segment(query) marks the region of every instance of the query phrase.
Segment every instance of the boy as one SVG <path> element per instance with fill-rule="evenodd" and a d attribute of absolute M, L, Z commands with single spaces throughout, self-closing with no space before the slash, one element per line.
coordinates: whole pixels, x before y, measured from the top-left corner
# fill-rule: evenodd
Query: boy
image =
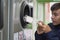
<path fill-rule="evenodd" d="M 38 22 L 37 32 L 36 30 L 35 35 L 35 40 L 60 40 L 60 3 L 54 3 L 56 4 L 52 5 L 51 9 L 52 13 L 52 18 L 51 16 L 52 22 L 53 23 L 49 23 L 48 25 L 46 25 L 41 21 Z"/>

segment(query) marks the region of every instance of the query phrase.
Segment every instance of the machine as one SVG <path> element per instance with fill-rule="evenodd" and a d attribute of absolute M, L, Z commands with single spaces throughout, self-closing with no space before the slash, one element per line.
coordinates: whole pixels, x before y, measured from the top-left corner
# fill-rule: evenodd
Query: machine
<path fill-rule="evenodd" d="M 32 0 L 0 0 L 0 6 L 1 4 L 0 9 L 0 40 L 14 40 L 14 35 L 13 34 L 17 32 L 23 31 L 23 29 L 25 29 L 27 24 L 30 24 L 28 22 L 24 21 L 24 17 L 27 15 L 31 17 L 33 17 L 33 4 Z"/>
<path fill-rule="evenodd" d="M 29 15 L 27 16 L 33 17 L 33 2 L 26 0 L 22 0 L 22 2 L 21 0 L 19 4 L 19 2 L 15 2 L 15 7 L 14 11 L 15 9 L 14 13 L 14 17 L 15 15 L 14 20 L 14 32 L 18 32 L 24 29 L 25 27 L 26 29 L 26 25 L 30 23 L 24 21 L 24 16 Z"/>

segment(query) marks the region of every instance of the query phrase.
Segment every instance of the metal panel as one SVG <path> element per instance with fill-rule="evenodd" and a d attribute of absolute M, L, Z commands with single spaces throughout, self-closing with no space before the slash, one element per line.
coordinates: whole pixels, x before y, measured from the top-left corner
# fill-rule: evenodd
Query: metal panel
<path fill-rule="evenodd" d="M 3 0 L 3 20 L 4 18 L 3 22 L 4 20 L 4 25 L 2 30 L 3 32 L 3 40 L 8 40 L 8 0 Z"/>
<path fill-rule="evenodd" d="M 1 40 L 1 31 L 0 33 L 0 40 Z"/>

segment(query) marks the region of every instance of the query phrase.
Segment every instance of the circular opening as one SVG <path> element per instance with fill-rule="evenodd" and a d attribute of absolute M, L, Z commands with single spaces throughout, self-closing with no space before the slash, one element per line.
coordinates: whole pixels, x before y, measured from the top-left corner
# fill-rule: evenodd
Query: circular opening
<path fill-rule="evenodd" d="M 30 12 L 29 5 L 27 5 L 24 1 L 21 6 L 20 13 L 20 21 L 23 28 L 25 28 L 25 27 L 28 23 L 24 21 L 24 16 L 28 15 L 29 17 Z"/>

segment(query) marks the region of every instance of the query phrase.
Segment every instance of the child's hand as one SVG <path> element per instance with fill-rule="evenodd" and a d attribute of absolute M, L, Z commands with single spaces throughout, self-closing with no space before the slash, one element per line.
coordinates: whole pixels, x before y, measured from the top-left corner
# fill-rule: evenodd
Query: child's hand
<path fill-rule="evenodd" d="M 46 33 L 50 32 L 51 30 L 51 28 L 47 25 L 46 25 L 41 21 L 38 22 L 37 33 L 40 34 L 41 34 L 45 32 Z"/>

